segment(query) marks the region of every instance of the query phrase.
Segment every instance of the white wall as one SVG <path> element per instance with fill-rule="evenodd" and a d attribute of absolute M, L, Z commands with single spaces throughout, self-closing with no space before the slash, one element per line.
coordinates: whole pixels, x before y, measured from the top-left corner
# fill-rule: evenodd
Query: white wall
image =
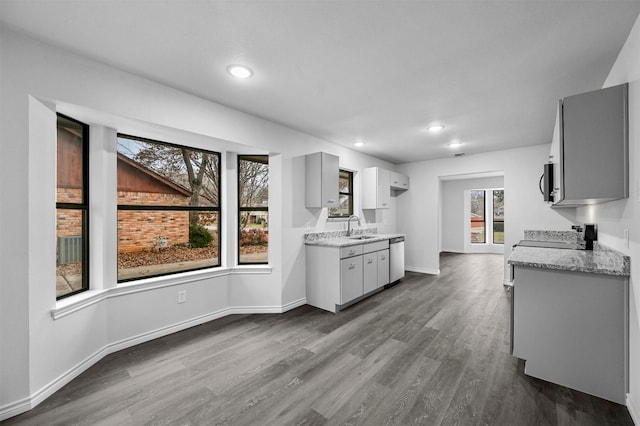
<path fill-rule="evenodd" d="M 0 360 L 0 419 L 23 411 L 40 401 L 109 352 L 233 312 L 272 312 L 285 310 L 305 302 L 305 273 L 303 235 L 307 228 L 315 230 L 327 229 L 322 210 L 304 208 L 304 154 L 324 151 L 340 156 L 340 166 L 355 170 L 376 166 L 394 170 L 392 164 L 202 99 L 33 40 L 5 28 L 0 28 L 1 43 L 0 82 L 0 204 L 2 208 L 0 226 Z M 50 312 L 61 305 L 55 299 L 55 109 L 81 114 L 97 129 L 91 134 L 107 137 L 115 131 L 139 131 L 163 140 L 176 134 L 194 146 L 216 150 L 227 149 L 270 154 L 270 269 L 230 268 L 224 273 L 198 272 L 136 284 L 116 286 L 113 262 L 116 248 L 113 234 L 115 209 L 103 201 L 94 208 L 103 216 L 92 222 L 105 250 L 92 253 L 92 291 L 87 305 L 54 320 Z M 106 180 L 92 179 L 92 191 L 108 200 L 115 184 L 112 146 L 106 140 L 91 145 L 91 153 L 99 160 L 91 165 L 105 175 Z M 380 226 L 395 232 L 395 213 L 381 216 Z M 188 295 L 186 304 L 176 305 L 176 291 L 185 289 Z M 232 259 L 226 258 L 225 265 L 233 267 Z M 233 220 L 228 220 L 227 229 L 233 229 Z M 232 189 L 231 179 L 225 189 Z M 227 194 L 228 206 L 233 196 Z"/>
<path fill-rule="evenodd" d="M 466 179 L 446 180 L 442 181 L 441 192 L 442 200 L 441 213 L 442 217 L 441 236 L 441 251 L 464 253 L 468 251 L 465 242 L 465 231 L 468 227 L 467 218 L 469 213 L 465 208 L 465 191 L 472 189 L 485 189 L 502 188 L 504 185 L 504 177 L 500 176 L 493 177 Z"/>
<path fill-rule="evenodd" d="M 401 172 L 408 175 L 411 180 L 411 190 L 398 199 L 398 232 L 407 233 L 405 245 L 405 259 L 408 270 L 429 273 L 439 273 L 439 234 L 441 221 L 437 200 L 442 200 L 440 177 L 445 176 L 504 171 L 505 207 L 505 255 L 505 278 L 509 277 L 506 262 L 511 246 L 523 238 L 523 230 L 530 229 L 569 230 L 575 218 L 568 212 L 555 213 L 543 200 L 538 185 L 544 163 L 548 161 L 550 144 L 493 152 L 462 157 L 410 163 L 400 166 Z"/>
<path fill-rule="evenodd" d="M 597 205 L 579 208 L 578 213 L 581 222 L 598 224 L 598 241 L 629 255 L 631 259 L 630 298 L 630 354 L 630 386 L 627 404 L 636 424 L 640 424 L 640 269 L 636 263 L 640 261 L 640 90 L 640 17 L 636 22 L 626 42 L 602 87 L 607 87 L 629 82 L 629 114 L 630 174 L 629 178 L 630 188 L 630 198 Z M 624 229 L 629 229 L 630 240 L 628 247 L 624 240 Z"/>

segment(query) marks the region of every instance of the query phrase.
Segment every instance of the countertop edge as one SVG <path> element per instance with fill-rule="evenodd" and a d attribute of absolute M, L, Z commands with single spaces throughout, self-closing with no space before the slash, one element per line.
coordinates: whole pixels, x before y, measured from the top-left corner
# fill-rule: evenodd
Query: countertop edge
<path fill-rule="evenodd" d="M 599 250 L 590 251 L 528 247 L 520 247 L 516 246 L 507 260 L 508 265 L 573 272 L 591 273 L 623 277 L 630 277 L 630 257 L 609 247 L 604 246 Z"/>
<path fill-rule="evenodd" d="M 359 239 L 351 239 L 348 237 L 339 237 L 315 240 L 313 241 L 306 241 L 304 245 L 310 246 L 333 247 L 338 248 L 384 241 L 399 237 L 406 237 L 406 234 L 376 234 L 376 237 L 358 240 Z"/>

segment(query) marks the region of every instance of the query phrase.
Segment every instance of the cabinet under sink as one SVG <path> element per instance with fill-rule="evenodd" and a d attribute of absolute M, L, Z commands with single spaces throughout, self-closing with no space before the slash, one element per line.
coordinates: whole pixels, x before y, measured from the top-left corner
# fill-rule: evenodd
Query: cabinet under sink
<path fill-rule="evenodd" d="M 339 310 L 356 302 L 384 288 L 389 282 L 389 239 L 381 241 L 369 242 L 343 247 L 321 246 L 306 246 L 306 282 L 307 304 L 335 313 Z M 376 236 L 356 236 L 350 238 L 366 240 Z"/>

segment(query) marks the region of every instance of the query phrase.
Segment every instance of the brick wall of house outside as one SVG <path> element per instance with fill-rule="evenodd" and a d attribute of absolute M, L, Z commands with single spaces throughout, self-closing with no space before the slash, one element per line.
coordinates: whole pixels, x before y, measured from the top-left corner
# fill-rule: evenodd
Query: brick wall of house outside
<path fill-rule="evenodd" d="M 129 210 L 119 210 L 117 223 L 118 235 L 118 252 L 134 252 L 159 248 L 160 238 L 166 238 L 167 246 L 189 243 L 189 211 Z M 189 199 L 181 195 L 171 194 L 118 191 L 118 204 L 185 206 L 189 205 Z"/>
<path fill-rule="evenodd" d="M 80 210 L 73 210 L 65 209 L 56 211 L 56 229 L 58 237 L 73 236 L 77 236 L 81 235 L 82 229 L 82 214 Z M 80 188 L 57 188 L 57 202 L 66 202 L 77 203 L 81 202 L 82 193 Z"/>

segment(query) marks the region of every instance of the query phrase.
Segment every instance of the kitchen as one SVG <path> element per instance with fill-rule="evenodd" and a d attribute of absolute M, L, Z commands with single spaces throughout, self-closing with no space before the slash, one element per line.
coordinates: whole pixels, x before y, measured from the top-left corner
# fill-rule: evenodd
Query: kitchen
<path fill-rule="evenodd" d="M 410 189 L 390 199 L 391 209 L 364 210 L 356 205 L 356 214 L 380 234 L 405 234 L 405 270 L 425 274 L 440 274 L 440 177 L 503 171 L 505 195 L 505 248 L 523 239 L 525 229 L 569 230 L 575 224 L 598 223 L 599 242 L 637 258 L 638 213 L 637 208 L 637 98 L 639 26 L 633 15 L 620 42 L 621 53 L 614 52 L 589 83 L 551 96 L 547 107 L 538 113 L 523 107 L 522 115 L 531 119 L 543 115 L 548 126 L 541 141 L 523 139 L 521 147 L 473 152 L 473 144 L 462 145 L 468 156 L 452 158 L 449 147 L 439 148 L 440 158 L 407 160 L 415 154 L 410 147 L 401 158 L 379 159 L 375 140 L 365 144 L 368 152 L 353 148 L 350 140 L 343 145 L 329 142 L 330 136 L 317 137 L 238 111 L 249 102 L 249 85 L 236 84 L 220 91 L 238 100 L 230 108 L 193 95 L 190 88 L 178 90 L 151 79 L 102 64 L 107 60 L 98 53 L 84 55 L 43 42 L 25 21 L 38 19 L 27 7 L 2 29 L 2 202 L 0 237 L 2 244 L 2 416 L 35 405 L 109 353 L 191 326 L 231 314 L 284 312 L 306 304 L 304 233 L 341 230 L 346 223 L 326 221 L 326 210 L 305 208 L 305 155 L 325 151 L 339 157 L 341 166 L 358 172 L 374 166 L 410 177 Z M 100 125 L 96 138 L 114 128 L 136 130 L 157 138 L 170 136 L 194 146 L 229 145 L 229 149 L 252 154 L 270 154 L 270 237 L 269 265 L 223 270 L 189 282 L 167 281 L 159 288 L 146 287 L 137 292 L 126 286 L 116 286 L 111 265 L 115 263 L 110 224 L 97 222 L 92 229 L 105 235 L 105 250 L 96 249 L 91 252 L 99 259 L 95 292 L 85 306 L 57 306 L 51 290 L 39 291 L 51 278 L 48 269 L 33 266 L 43 263 L 55 268 L 55 239 L 48 222 L 40 219 L 41 211 L 52 215 L 55 208 L 50 196 L 55 189 L 43 176 L 54 182 L 54 148 L 40 141 L 47 128 L 31 124 L 40 120 L 51 126 L 51 102 L 63 113 Z M 542 165 L 548 161 L 555 104 L 562 96 L 630 82 L 630 199 L 563 211 L 552 210 L 541 199 L 538 188 Z M 637 414 L 640 396 L 638 310 L 637 280 L 631 267 L 629 410 Z M 313 89 L 316 96 L 335 96 L 319 79 Z M 497 82 L 504 82 L 511 73 L 494 66 L 484 71 L 498 75 Z M 175 305 L 175 287 L 187 290 L 187 304 Z M 346 97 L 372 99 L 352 88 L 340 87 Z M 565 59 L 567 67 L 586 53 L 578 51 Z M 150 311 L 140 318 L 139 306 L 155 306 L 159 312 Z M 604 6 L 592 13 L 610 19 Z M 0 4 L 5 18 L 11 3 Z M 624 230 L 630 235 L 630 247 L 625 247 Z M 452 136 L 450 124 L 441 141 Z M 361 176 L 355 175 L 355 186 L 359 189 Z M 94 195 L 110 191 L 99 186 Z M 504 281 L 509 279 L 505 256 Z M 19 31 L 22 24 L 29 28 L 26 35 Z M 532 96 L 537 87 L 520 94 Z M 422 131 L 420 141 L 432 140 Z M 450 101 L 461 99 L 454 90 Z M 535 123 L 523 133 L 534 133 Z M 65 348 L 51 354 L 50 347 Z M 364 124 L 373 126 L 380 117 Z M 443 70 L 434 71 L 436 81 Z M 59 317 L 51 321 L 51 310 Z M 261 78 L 257 69 L 254 82 Z"/>

